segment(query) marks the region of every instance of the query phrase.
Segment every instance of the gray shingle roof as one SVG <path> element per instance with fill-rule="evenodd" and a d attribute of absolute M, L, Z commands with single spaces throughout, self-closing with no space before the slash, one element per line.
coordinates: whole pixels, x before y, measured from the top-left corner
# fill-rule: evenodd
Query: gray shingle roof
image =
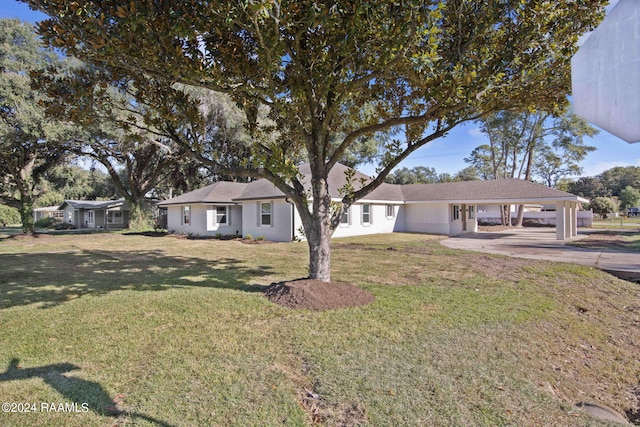
<path fill-rule="evenodd" d="M 234 203 L 233 201 L 242 194 L 248 184 L 242 183 L 221 181 L 207 186 L 158 203 L 158 206 L 164 206 L 180 204 L 201 203 Z"/>
<path fill-rule="evenodd" d="M 239 201 L 244 200 L 269 199 L 286 198 L 285 194 L 275 187 L 276 186 L 266 179 L 260 179 L 255 181 L 248 183 L 244 191 L 237 197 L 234 199 Z"/>
<path fill-rule="evenodd" d="M 75 209 L 107 209 L 122 206 L 124 210 L 128 208 L 127 207 L 124 199 L 118 199 L 120 200 L 98 201 L 72 200 L 66 200 L 58 207 L 59 211 L 64 209 L 65 204 L 70 206 Z"/>
<path fill-rule="evenodd" d="M 540 184 L 517 179 L 501 179 L 497 180 L 456 182 L 445 183 L 400 185 L 383 183 L 363 199 L 363 201 L 414 202 L 465 202 L 470 203 L 495 202 L 526 203 L 565 200 L 584 201 L 573 194 L 550 188 Z M 247 184 L 230 182 L 219 182 L 160 203 L 159 206 L 194 203 L 229 203 L 249 200 L 286 198 L 285 194 L 278 189 L 269 180 L 261 179 Z M 340 198 L 339 190 L 346 182 L 345 173 L 349 168 L 338 163 L 331 171 L 328 178 L 330 194 L 332 198 Z M 310 169 L 307 163 L 298 168 L 304 176 L 302 183 L 306 188 L 310 188 Z M 371 181 L 370 177 L 360 172 L 356 172 L 353 186 L 357 189 L 361 187 L 360 179 L 367 183 Z"/>
<path fill-rule="evenodd" d="M 362 200 L 383 201 L 404 201 L 404 195 L 402 189 L 402 185 L 383 183 L 369 194 Z"/>
<path fill-rule="evenodd" d="M 284 193 L 282 192 L 269 181 L 265 179 L 261 179 L 248 184 L 242 195 L 235 200 L 273 199 L 286 197 Z M 341 164 L 336 164 L 329 173 L 328 179 L 329 191 L 332 198 L 341 198 L 339 190 L 344 187 L 346 180 L 346 173 L 349 168 Z M 383 183 L 383 184 L 367 196 L 364 200 L 374 200 L 401 201 L 403 197 L 401 186 L 397 185 Z M 310 169 L 309 164 L 304 164 L 299 167 L 299 171 L 303 174 L 302 184 L 307 188 L 311 188 Z M 361 188 L 361 179 L 366 183 L 371 182 L 371 177 L 357 171 L 355 172 L 353 186 L 357 189 Z"/>
<path fill-rule="evenodd" d="M 431 184 L 413 184 L 401 186 L 404 200 L 408 202 L 427 201 L 468 201 L 483 202 L 505 200 L 518 201 L 543 200 L 577 200 L 575 195 L 532 182 L 518 179 L 499 179 L 497 180 L 454 182 Z"/>

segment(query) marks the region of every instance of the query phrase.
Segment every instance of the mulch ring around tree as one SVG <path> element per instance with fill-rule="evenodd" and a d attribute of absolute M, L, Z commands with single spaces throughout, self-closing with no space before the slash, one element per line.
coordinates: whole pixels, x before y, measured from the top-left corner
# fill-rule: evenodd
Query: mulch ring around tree
<path fill-rule="evenodd" d="M 369 292 L 356 286 L 338 282 L 323 282 L 318 280 L 306 279 L 300 279 L 292 281 L 274 283 L 265 290 L 265 296 L 271 301 L 282 306 L 294 309 L 306 309 L 320 311 L 342 308 L 362 306 L 370 303 L 374 301 L 375 297 Z"/>

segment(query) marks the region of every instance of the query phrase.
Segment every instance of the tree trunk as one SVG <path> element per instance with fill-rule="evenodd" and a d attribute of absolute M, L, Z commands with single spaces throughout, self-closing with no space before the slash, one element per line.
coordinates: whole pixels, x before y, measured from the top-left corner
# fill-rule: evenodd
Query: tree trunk
<path fill-rule="evenodd" d="M 150 225 L 147 220 L 144 210 L 139 200 L 127 198 L 127 202 L 129 209 L 129 221 L 128 228 L 132 230 L 144 230 L 150 227 Z"/>
<path fill-rule="evenodd" d="M 509 226 L 511 225 L 510 214 L 510 205 L 500 205 L 500 209 L 501 219 L 502 226 Z"/>
<path fill-rule="evenodd" d="M 33 235 L 35 233 L 34 220 L 34 215 L 33 202 L 30 197 L 26 199 L 23 197 L 20 204 L 19 211 L 21 219 L 22 225 L 22 229 L 24 233 Z"/>
<path fill-rule="evenodd" d="M 522 228 L 523 226 L 523 221 L 524 205 L 518 205 L 517 215 L 515 224 L 513 225 L 518 228 Z"/>
<path fill-rule="evenodd" d="M 311 211 L 306 197 L 300 197 L 293 200 L 301 217 L 302 222 L 309 249 L 309 278 L 326 282 L 330 282 L 331 278 L 331 273 L 330 240 L 334 230 L 332 226 L 332 222 L 331 199 L 326 179 L 321 172 L 312 172 L 312 192 Z"/>
<path fill-rule="evenodd" d="M 311 228 L 315 228 L 306 232 L 309 249 L 309 278 L 327 282 L 331 281 L 331 266 L 330 241 L 332 233 L 328 227 L 318 226 L 320 224 L 316 224 Z"/>
<path fill-rule="evenodd" d="M 35 234 L 34 219 L 34 199 L 29 181 L 33 163 L 32 161 L 29 166 L 27 166 L 21 170 L 15 180 L 19 195 L 18 210 L 20 214 L 23 232 L 31 235 Z"/>
<path fill-rule="evenodd" d="M 34 221 L 34 210 L 33 182 L 32 173 L 36 160 L 36 156 L 30 156 L 26 162 L 20 167 L 10 171 L 13 176 L 19 195 L 18 206 L 17 206 L 21 219 L 23 232 L 31 235 L 35 234 Z"/>

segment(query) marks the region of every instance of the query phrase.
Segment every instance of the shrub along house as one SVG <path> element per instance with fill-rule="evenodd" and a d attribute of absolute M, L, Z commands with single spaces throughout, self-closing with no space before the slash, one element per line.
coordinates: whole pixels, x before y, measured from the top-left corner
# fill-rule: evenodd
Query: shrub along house
<path fill-rule="evenodd" d="M 364 198 L 354 203 L 343 217 L 333 236 L 338 237 L 397 232 L 413 232 L 452 235 L 477 231 L 477 205 L 527 204 L 556 205 L 556 236 L 561 240 L 577 236 L 577 213 L 579 204 L 589 201 L 572 194 L 527 181 L 515 179 L 500 180 L 401 185 L 384 183 Z M 205 236 L 210 235 L 230 234 L 260 236 L 273 241 L 291 241 L 304 238 L 300 217 L 295 207 L 282 192 L 265 178 L 249 183 L 220 182 L 159 203 L 158 207 L 167 208 L 167 228 L 172 232 Z M 347 166 L 337 165 L 331 171 L 328 181 L 331 196 L 336 202 L 340 202 L 339 189 L 345 185 Z M 356 172 L 354 186 L 362 179 L 369 180 L 369 176 Z M 302 165 L 299 172 L 308 177 L 309 167 Z"/>

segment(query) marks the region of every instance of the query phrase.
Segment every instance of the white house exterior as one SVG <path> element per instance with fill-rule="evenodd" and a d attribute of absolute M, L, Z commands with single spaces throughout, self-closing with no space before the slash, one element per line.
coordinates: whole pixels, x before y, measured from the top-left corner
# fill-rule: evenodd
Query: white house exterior
<path fill-rule="evenodd" d="M 231 205 L 212 205 L 192 203 L 187 205 L 176 205 L 167 207 L 167 227 L 180 233 L 188 234 L 211 235 L 242 235 L 242 210 L 239 206 Z"/>
<path fill-rule="evenodd" d="M 34 221 L 37 221 L 43 218 L 47 218 L 49 217 L 54 218 L 62 222 L 64 215 L 63 211 L 59 210 L 59 205 L 54 206 L 42 207 L 34 209 Z"/>
<path fill-rule="evenodd" d="M 515 179 L 430 184 L 397 185 L 384 183 L 364 198 L 354 203 L 343 217 L 333 236 L 338 237 L 397 232 L 411 232 L 448 235 L 476 232 L 478 225 L 478 206 L 489 207 L 505 204 L 552 205 L 556 206 L 555 221 L 558 239 L 563 240 L 577 235 L 577 212 L 579 203 L 588 201 L 577 196 L 538 184 Z M 304 238 L 300 216 L 295 207 L 282 192 L 267 180 L 263 179 L 246 184 L 226 182 L 219 182 L 158 204 L 167 209 L 168 217 L 167 228 L 173 232 L 197 235 L 249 235 L 275 241 L 290 241 Z M 328 181 L 330 194 L 336 202 L 340 202 L 339 189 L 345 184 L 345 173 L 348 168 L 337 164 L 331 171 Z M 371 178 L 357 172 L 354 183 Z M 301 173 L 308 176 L 309 170 L 304 165 L 299 168 Z M 303 184 L 309 185 L 307 178 Z"/>
<path fill-rule="evenodd" d="M 396 231 L 401 231 L 396 229 L 398 223 L 398 215 L 400 211 L 401 204 L 396 201 L 383 204 L 377 201 L 369 201 L 365 200 L 352 205 L 346 215 L 343 216 L 340 224 L 334 233 L 333 237 L 343 237 L 370 234 L 389 233 Z"/>
<path fill-rule="evenodd" d="M 239 197 L 245 189 L 247 184 L 231 182 L 218 182 L 208 186 L 159 203 L 158 206 L 167 209 L 167 228 L 178 233 L 207 236 L 226 235 L 243 235 L 243 209 L 239 204 L 233 201 L 234 197 Z"/>
<path fill-rule="evenodd" d="M 455 235 L 467 232 L 473 232 L 477 231 L 477 222 L 473 216 L 473 212 L 475 212 L 475 205 L 452 204 L 444 202 L 408 202 L 404 207 L 404 222 L 397 231 L 450 235 Z M 472 218 L 468 219 L 469 211 L 471 212 Z"/>

